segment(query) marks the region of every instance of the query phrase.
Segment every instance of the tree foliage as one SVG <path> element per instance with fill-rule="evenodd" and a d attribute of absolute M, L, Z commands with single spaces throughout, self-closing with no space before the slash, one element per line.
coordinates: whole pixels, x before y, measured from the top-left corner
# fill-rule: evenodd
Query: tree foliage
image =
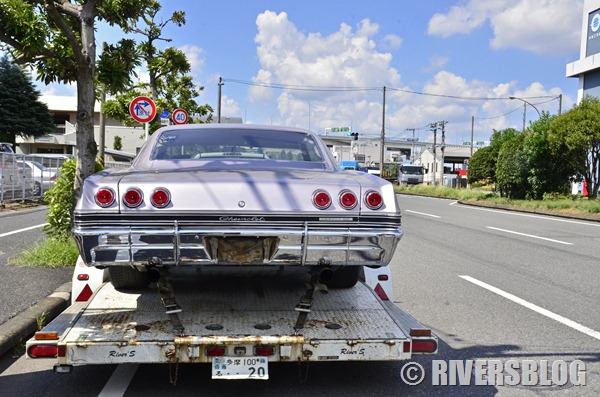
<path fill-rule="evenodd" d="M 25 137 L 32 137 L 42 136 L 53 131 L 55 127 L 52 114 L 46 104 L 39 101 L 39 93 L 31 81 L 31 77 L 20 66 L 12 64 L 5 55 L 0 61 L 0 141 L 15 143 L 16 136 Z"/>
<path fill-rule="evenodd" d="M 76 143 L 78 159 L 74 182 L 75 200 L 78 196 L 83 180 L 94 172 L 97 147 L 94 137 L 94 128 L 93 117 L 96 94 L 95 90 L 96 50 L 95 25 L 97 21 L 104 21 L 112 26 L 128 27 L 144 14 L 147 6 L 156 3 L 150 0 L 81 0 L 77 1 L 55 0 L 0 0 L 0 41 L 5 43 L 1 48 L 8 52 L 17 63 L 30 65 L 34 67 L 40 79 L 47 84 L 54 82 L 68 83 L 77 82 L 77 118 Z M 115 86 L 123 83 L 119 78 L 129 76 L 125 73 L 114 71 Z M 106 52 L 105 57 L 111 56 L 111 52 Z"/>
<path fill-rule="evenodd" d="M 162 6 L 157 2 L 152 2 L 148 8 L 142 19 L 144 26 L 130 25 L 126 30 L 140 35 L 144 37 L 140 43 L 136 45 L 135 52 L 147 67 L 149 78 L 147 83 L 140 82 L 129 87 L 125 90 L 110 92 L 117 95 L 115 99 L 110 100 L 105 103 L 103 109 L 107 116 L 120 121 L 129 126 L 140 125 L 129 116 L 129 103 L 136 97 L 142 95 L 148 95 L 155 101 L 157 108 L 157 115 L 150 125 L 150 133 L 160 127 L 160 109 L 173 110 L 179 108 L 185 109 L 189 114 L 197 114 L 203 116 L 213 111 L 209 105 L 198 105 L 194 99 L 204 87 L 195 85 L 190 74 L 191 66 L 184 52 L 174 47 L 169 47 L 162 50 L 156 47 L 156 42 L 161 41 L 170 42 L 171 39 L 163 37 L 163 30 L 170 22 L 180 27 L 186 23 L 184 11 L 174 11 L 169 19 L 158 21 L 158 15 Z"/>
<path fill-rule="evenodd" d="M 598 197 L 600 165 L 600 99 L 588 95 L 570 110 L 557 118 L 551 123 L 549 131 L 549 140 L 555 151 L 561 151 L 565 154 L 564 159 L 564 165 L 574 172 L 577 178 L 585 180 L 589 194 L 589 198 L 594 199 Z"/>
<path fill-rule="evenodd" d="M 505 140 L 499 150 L 496 167 L 497 188 L 501 196 L 505 196 L 513 199 L 525 199 L 530 188 L 528 181 L 529 171 L 527 156 L 524 147 L 524 142 L 525 134 L 520 133 Z"/>
<path fill-rule="evenodd" d="M 550 126 L 557 116 L 552 116 L 547 112 L 542 112 L 541 116 L 538 120 L 531 124 L 529 129 L 525 132 L 524 141 L 524 150 L 527 157 L 528 167 L 529 171 L 528 182 L 530 189 L 526 197 L 533 199 L 542 199 L 544 195 L 550 193 L 565 194 L 569 193 L 571 178 L 575 173 L 573 169 L 567 165 L 569 162 L 565 152 L 558 148 L 554 148 L 549 139 L 549 134 Z"/>
<path fill-rule="evenodd" d="M 468 178 L 469 184 L 479 183 L 477 182 L 491 183 L 495 177 L 495 169 L 496 157 L 493 156 L 494 152 L 491 146 L 487 146 L 477 150 L 469 160 L 468 169 Z"/>

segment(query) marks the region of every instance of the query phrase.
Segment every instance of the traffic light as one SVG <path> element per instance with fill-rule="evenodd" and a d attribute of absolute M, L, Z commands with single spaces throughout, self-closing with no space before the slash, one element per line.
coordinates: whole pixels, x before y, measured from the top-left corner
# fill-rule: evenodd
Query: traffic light
<path fill-rule="evenodd" d="M 354 140 L 358 140 L 358 135 L 360 135 L 356 132 L 348 132 L 348 136 L 352 136 Z"/>

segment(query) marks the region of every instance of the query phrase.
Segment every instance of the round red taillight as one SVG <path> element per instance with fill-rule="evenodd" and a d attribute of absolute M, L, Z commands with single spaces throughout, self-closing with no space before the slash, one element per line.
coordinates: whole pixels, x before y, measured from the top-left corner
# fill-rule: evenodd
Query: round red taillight
<path fill-rule="evenodd" d="M 327 192 L 320 190 L 318 190 L 314 192 L 313 197 L 313 204 L 319 209 L 324 209 L 328 208 L 331 204 L 331 198 Z"/>
<path fill-rule="evenodd" d="M 368 208 L 373 209 L 378 209 L 382 206 L 383 202 L 383 198 L 382 198 L 381 194 L 375 191 L 368 191 L 365 195 L 365 203 Z"/>
<path fill-rule="evenodd" d="M 348 209 L 353 209 L 357 204 L 357 199 L 356 195 L 352 192 L 348 190 L 345 190 L 340 193 L 339 198 L 340 205 L 344 208 L 350 210 Z"/>
<path fill-rule="evenodd" d="M 143 199 L 143 194 L 141 190 L 137 188 L 129 188 L 125 193 L 123 196 L 123 203 L 128 207 L 132 208 L 137 207 L 142 203 Z"/>
<path fill-rule="evenodd" d="M 169 204 L 171 200 L 171 196 L 169 191 L 167 189 L 163 188 L 156 188 L 152 194 L 151 200 L 153 205 L 156 207 L 161 208 L 165 207 Z"/>
<path fill-rule="evenodd" d="M 111 206 L 115 201 L 115 195 L 114 191 L 110 188 L 106 187 L 103 187 L 98 190 L 95 196 L 95 200 L 97 204 L 101 207 L 105 208 Z"/>

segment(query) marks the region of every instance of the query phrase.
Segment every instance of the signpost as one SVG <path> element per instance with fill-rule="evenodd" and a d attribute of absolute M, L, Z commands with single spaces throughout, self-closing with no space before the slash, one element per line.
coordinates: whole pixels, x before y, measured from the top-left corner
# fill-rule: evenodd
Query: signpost
<path fill-rule="evenodd" d="M 145 124 L 145 141 L 148 137 L 149 123 L 153 120 L 156 115 L 156 106 L 153 100 L 148 97 L 144 96 L 139 96 L 132 100 L 129 107 L 129 111 L 132 117 L 137 121 Z"/>
<path fill-rule="evenodd" d="M 178 108 L 178 109 L 173 110 L 172 117 L 173 123 L 177 125 L 185 124 L 188 122 L 189 118 L 187 111 L 183 109 Z"/>

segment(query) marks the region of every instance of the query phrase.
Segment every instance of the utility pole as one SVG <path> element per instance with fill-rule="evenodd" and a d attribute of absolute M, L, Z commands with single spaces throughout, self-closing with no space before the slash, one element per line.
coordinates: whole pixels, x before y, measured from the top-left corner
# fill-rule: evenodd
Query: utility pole
<path fill-rule="evenodd" d="M 380 144 L 380 177 L 383 177 L 384 162 L 385 148 L 385 117 L 386 95 L 386 86 L 384 86 L 383 89 L 383 95 L 382 118 L 382 126 Z"/>
<path fill-rule="evenodd" d="M 474 128 L 474 116 L 472 116 L 471 134 L 470 149 L 470 155 L 472 158 L 473 154 L 473 150 Z"/>
<path fill-rule="evenodd" d="M 561 94 L 559 94 L 559 104 L 558 113 L 559 117 L 561 115 L 562 107 L 562 99 L 563 95 Z"/>
<path fill-rule="evenodd" d="M 218 90 L 218 106 L 217 119 L 217 123 L 221 123 L 221 97 L 222 87 L 224 83 L 222 77 L 219 77 Z"/>
<path fill-rule="evenodd" d="M 449 122 L 445 121 L 441 121 L 437 123 L 442 126 L 441 127 L 441 131 L 442 135 L 441 140 L 441 173 L 440 180 L 443 186 L 444 167 L 445 159 L 445 125 Z"/>
<path fill-rule="evenodd" d="M 433 131 L 434 135 L 433 152 L 433 168 L 432 172 L 433 180 L 433 185 L 436 186 L 437 184 L 436 177 L 437 169 L 436 171 L 437 165 L 436 153 L 437 139 L 437 133 L 438 123 L 431 123 L 430 126 L 430 130 Z"/>
<path fill-rule="evenodd" d="M 412 131 L 412 141 L 411 154 L 411 158 L 410 156 L 411 163 L 414 162 L 415 156 L 414 156 L 415 138 L 415 129 L 413 128 L 408 128 L 404 130 L 407 131 Z"/>

